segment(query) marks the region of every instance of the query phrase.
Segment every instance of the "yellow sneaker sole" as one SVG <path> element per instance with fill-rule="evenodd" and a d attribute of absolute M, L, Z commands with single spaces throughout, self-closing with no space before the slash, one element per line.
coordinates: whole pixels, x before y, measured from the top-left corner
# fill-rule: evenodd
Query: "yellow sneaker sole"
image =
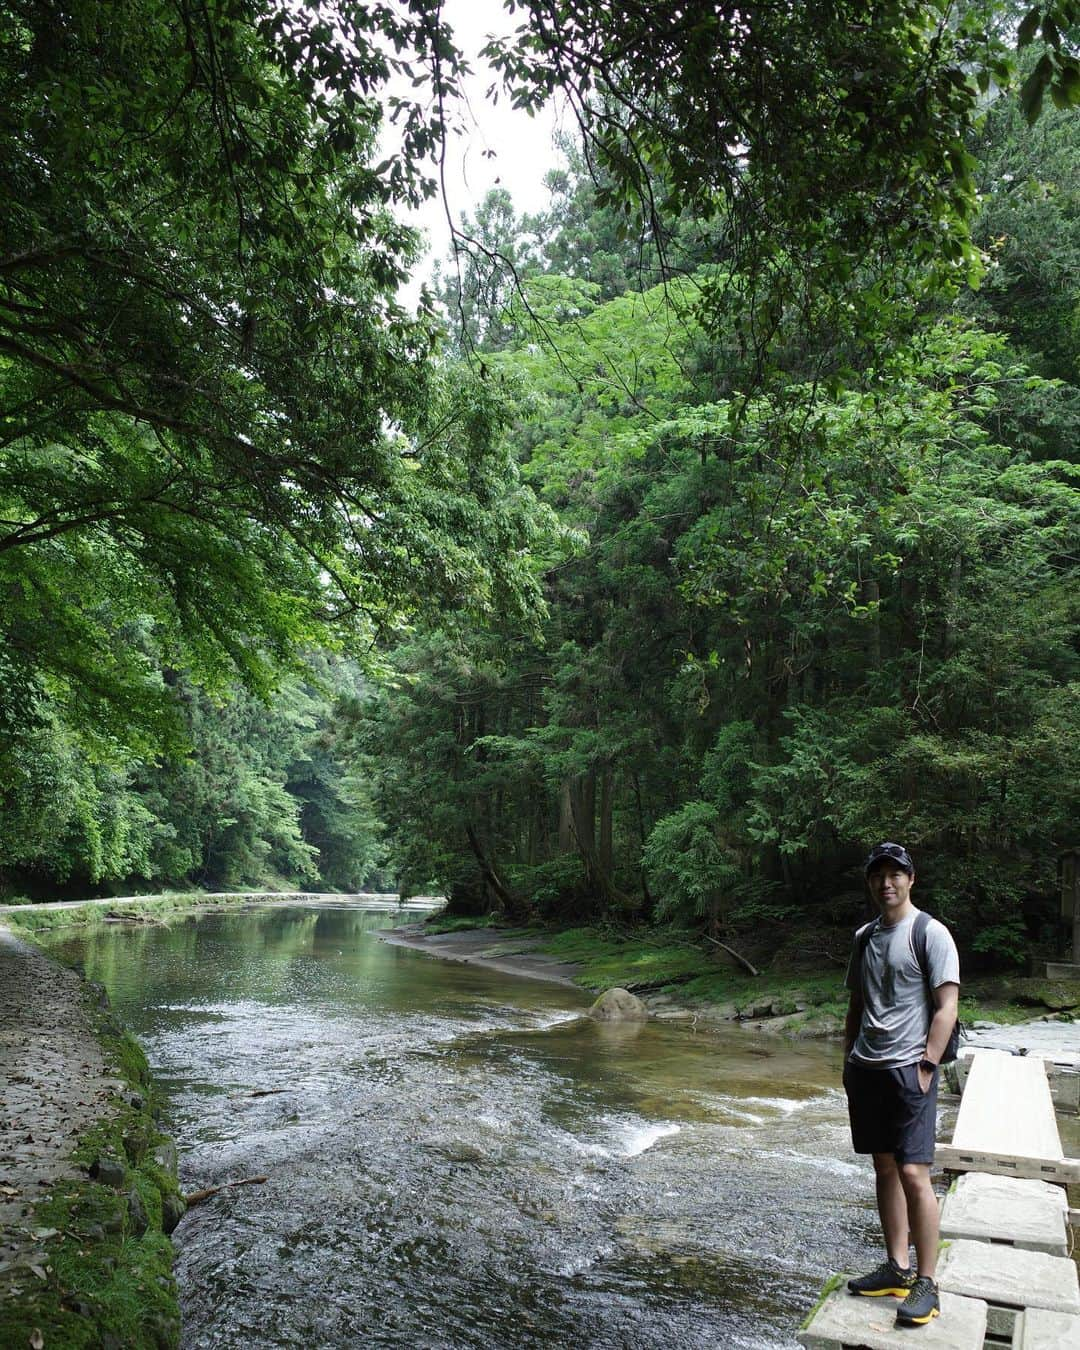
<path fill-rule="evenodd" d="M 940 1315 L 940 1309 L 934 1308 L 928 1315 L 921 1317 L 907 1317 L 901 1318 L 898 1316 L 896 1320 L 898 1325 L 924 1325 L 928 1323 L 936 1317 Z"/>

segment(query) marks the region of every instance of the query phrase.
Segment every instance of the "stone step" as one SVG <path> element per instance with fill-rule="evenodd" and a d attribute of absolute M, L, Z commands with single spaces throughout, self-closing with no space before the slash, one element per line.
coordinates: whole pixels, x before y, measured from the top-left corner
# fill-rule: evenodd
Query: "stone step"
<path fill-rule="evenodd" d="M 798 1342 L 808 1350 L 911 1350 L 913 1339 L 917 1338 L 919 1350 L 982 1350 L 986 1326 L 986 1304 L 980 1300 L 943 1292 L 941 1296 L 941 1316 L 919 1328 L 897 1328 L 895 1318 L 899 1300 L 892 1297 L 872 1298 L 853 1296 L 846 1289 L 848 1274 L 833 1278 L 825 1287 L 828 1291 L 797 1334 Z"/>
<path fill-rule="evenodd" d="M 1041 1309 L 1028 1309 L 1018 1316 L 1012 1343 L 1012 1350 L 1075 1350 L 1080 1344 L 1080 1316 Z"/>
<path fill-rule="evenodd" d="M 1023 1180 L 974 1172 L 960 1176 L 944 1199 L 941 1216 L 941 1237 L 956 1239 L 970 1239 L 1043 1252 L 1063 1257 L 1068 1254 L 1068 1201 L 1064 1188 L 1039 1180 Z"/>
<path fill-rule="evenodd" d="M 1014 1336 L 1018 1313 L 1028 1308 L 1040 1308 L 1056 1312 L 1080 1314 L 1080 1289 L 1076 1266 L 1071 1259 L 1018 1248 L 968 1240 L 949 1241 L 943 1249 L 937 1277 L 941 1291 L 986 1301 L 987 1309 L 986 1331 L 988 1336 L 1007 1340 Z"/>

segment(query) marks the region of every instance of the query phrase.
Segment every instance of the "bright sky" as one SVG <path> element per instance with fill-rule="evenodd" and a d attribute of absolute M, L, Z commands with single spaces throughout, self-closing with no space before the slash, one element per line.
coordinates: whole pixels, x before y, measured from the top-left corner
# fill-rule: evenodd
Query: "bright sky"
<path fill-rule="evenodd" d="M 523 14 L 508 15 L 500 0 L 444 0 L 443 15 L 454 31 L 455 41 L 474 71 L 466 86 L 468 108 L 461 110 L 468 134 L 452 138 L 446 158 L 446 189 L 448 204 L 458 224 L 463 213 L 470 213 L 494 185 L 509 190 L 517 213 L 534 212 L 548 205 L 548 195 L 542 180 L 547 172 L 564 161 L 552 142 L 559 123 L 560 110 L 550 103 L 534 117 L 512 109 L 504 95 L 495 106 L 484 96 L 494 77 L 490 67 L 477 55 L 490 34 L 511 34 L 523 21 Z M 430 249 L 402 298 L 415 299 L 421 280 L 429 278 L 435 259 L 446 259 L 451 238 L 443 200 L 436 196 L 412 221 L 429 235 Z"/>

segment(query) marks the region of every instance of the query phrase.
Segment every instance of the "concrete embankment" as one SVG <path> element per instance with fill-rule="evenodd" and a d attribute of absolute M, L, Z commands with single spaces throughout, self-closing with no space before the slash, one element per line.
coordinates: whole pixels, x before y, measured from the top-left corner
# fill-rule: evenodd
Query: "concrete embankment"
<path fill-rule="evenodd" d="M 157 1123 L 152 1085 L 143 1052 L 111 1014 L 104 992 L 0 928 L 0 1346 L 122 1347 L 173 1347 L 179 1339 L 179 1312 L 168 1236 L 184 1210 L 176 1182 L 176 1151 Z"/>

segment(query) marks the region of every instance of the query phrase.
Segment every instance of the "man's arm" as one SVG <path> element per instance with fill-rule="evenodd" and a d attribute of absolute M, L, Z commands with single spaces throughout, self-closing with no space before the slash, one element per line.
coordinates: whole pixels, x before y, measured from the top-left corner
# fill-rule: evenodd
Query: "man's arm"
<path fill-rule="evenodd" d="M 935 1009 L 930 1025 L 927 1038 L 925 1057 L 935 1063 L 939 1064 L 956 1021 L 958 1013 L 959 984 L 953 983 L 946 983 L 939 986 L 932 991 Z M 920 1086 L 926 1091 L 929 1087 L 932 1075 L 920 1068 L 919 1073 Z"/>
<path fill-rule="evenodd" d="M 860 991 L 853 990 L 850 995 L 849 1004 L 846 1016 L 843 1037 L 843 1052 L 845 1061 L 849 1057 L 859 1031 L 863 1009 L 863 1001 Z"/>

